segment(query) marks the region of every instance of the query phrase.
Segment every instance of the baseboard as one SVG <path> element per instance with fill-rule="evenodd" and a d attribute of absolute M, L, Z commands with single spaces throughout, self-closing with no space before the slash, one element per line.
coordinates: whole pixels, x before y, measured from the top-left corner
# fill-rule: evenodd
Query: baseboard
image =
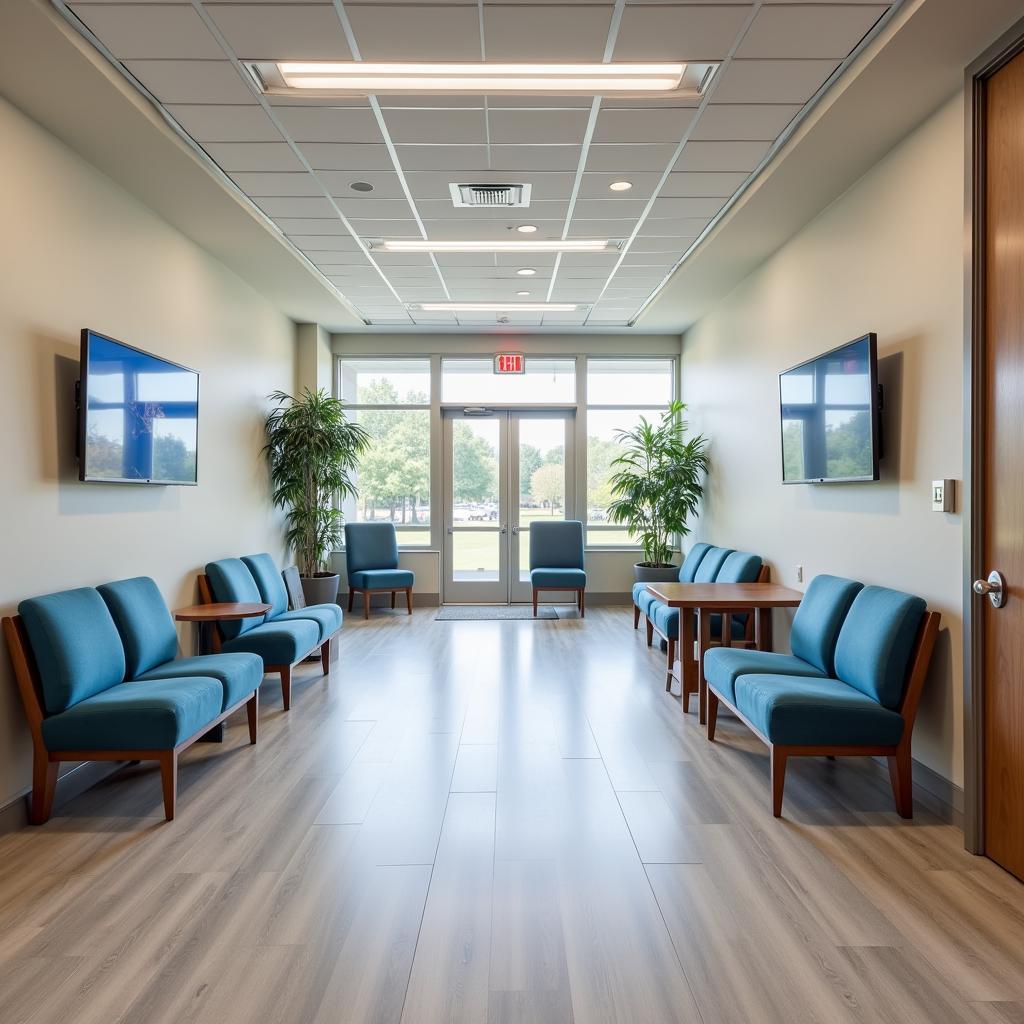
<path fill-rule="evenodd" d="M 963 830 L 964 824 L 964 790 L 957 786 L 914 758 L 912 766 L 914 800 L 943 821 Z M 885 758 L 870 759 L 879 773 L 884 776 L 885 786 L 889 785 L 888 767 Z"/>
<path fill-rule="evenodd" d="M 422 593 L 413 591 L 413 607 L 438 607 L 440 603 L 439 595 L 435 593 Z M 348 592 L 344 590 L 338 598 L 343 611 L 347 615 L 357 616 L 362 614 L 362 592 L 356 592 L 352 612 L 347 612 L 348 602 Z M 389 609 L 391 600 L 389 592 L 372 594 L 370 604 L 371 609 L 383 608 Z M 405 598 L 404 593 L 399 592 L 396 598 L 396 609 L 405 609 Z"/>
<path fill-rule="evenodd" d="M 57 781 L 54 800 L 54 810 L 58 809 L 103 779 L 124 767 L 127 762 L 92 761 L 80 763 L 62 775 Z M 28 825 L 28 792 L 0 808 L 0 835 L 8 834 L 19 830 Z"/>

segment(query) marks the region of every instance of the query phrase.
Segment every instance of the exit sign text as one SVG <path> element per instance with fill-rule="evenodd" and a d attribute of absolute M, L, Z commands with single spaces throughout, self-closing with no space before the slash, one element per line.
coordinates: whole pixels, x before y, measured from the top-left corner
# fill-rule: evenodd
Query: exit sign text
<path fill-rule="evenodd" d="M 521 374 L 525 373 L 524 357 L 522 353 L 499 353 L 494 356 L 494 362 L 493 366 L 495 374 Z"/>

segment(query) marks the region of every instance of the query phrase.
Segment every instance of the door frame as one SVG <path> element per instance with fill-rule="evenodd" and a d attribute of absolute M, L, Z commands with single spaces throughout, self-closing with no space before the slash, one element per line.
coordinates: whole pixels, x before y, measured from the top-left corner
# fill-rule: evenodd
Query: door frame
<path fill-rule="evenodd" d="M 964 837 L 966 850 L 976 854 L 985 855 L 984 784 L 984 693 L 985 667 L 983 634 L 979 612 L 983 598 L 973 594 L 972 581 L 988 573 L 982 563 L 985 541 L 983 499 L 985 492 L 985 366 L 987 357 L 985 311 L 986 276 L 985 257 L 985 171 L 986 136 L 985 109 L 987 80 L 1024 50 L 1024 19 L 1020 20 L 966 69 L 964 83 L 965 137 L 964 378 L 963 404 L 964 476 L 962 503 L 963 535 L 963 670 L 965 750 Z"/>

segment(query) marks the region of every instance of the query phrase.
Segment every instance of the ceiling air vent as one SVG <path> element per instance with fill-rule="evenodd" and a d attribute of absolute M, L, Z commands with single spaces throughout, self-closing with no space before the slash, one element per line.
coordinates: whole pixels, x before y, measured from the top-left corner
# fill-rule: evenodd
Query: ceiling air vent
<path fill-rule="evenodd" d="M 450 191 L 454 206 L 458 208 L 476 207 L 481 208 L 517 208 L 528 207 L 530 202 L 531 185 L 522 183 L 450 183 Z"/>

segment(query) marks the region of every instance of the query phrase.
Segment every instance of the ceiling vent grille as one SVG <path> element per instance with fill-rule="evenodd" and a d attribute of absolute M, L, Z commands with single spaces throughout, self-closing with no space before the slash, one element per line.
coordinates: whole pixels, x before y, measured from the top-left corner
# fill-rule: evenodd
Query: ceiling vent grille
<path fill-rule="evenodd" d="M 454 206 L 458 208 L 519 208 L 528 207 L 530 203 L 531 184 L 522 183 L 450 183 L 450 191 Z"/>

